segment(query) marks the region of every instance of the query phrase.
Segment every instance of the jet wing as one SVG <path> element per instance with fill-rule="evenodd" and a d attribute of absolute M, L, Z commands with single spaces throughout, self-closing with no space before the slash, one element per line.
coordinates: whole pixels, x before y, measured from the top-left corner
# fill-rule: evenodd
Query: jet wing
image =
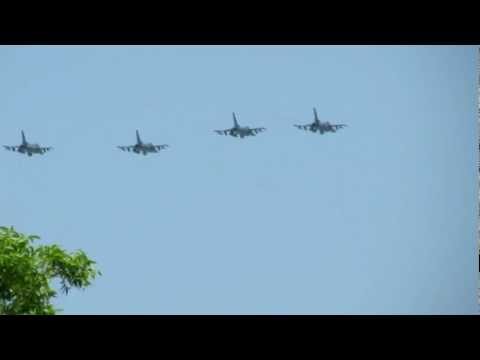
<path fill-rule="evenodd" d="M 164 149 L 170 146 L 166 144 L 161 144 L 163 145 L 154 145 L 155 150 L 159 151 Z"/>
<path fill-rule="evenodd" d="M 7 150 L 12 151 L 18 151 L 19 147 L 20 146 L 8 146 L 4 145 L 3 147 Z"/>
<path fill-rule="evenodd" d="M 232 129 L 226 129 L 224 130 L 214 130 L 217 134 L 222 135 L 228 135 L 230 134 Z"/>
<path fill-rule="evenodd" d="M 123 151 L 127 151 L 130 152 L 134 147 L 135 146 L 119 146 L 117 147 Z"/>
<path fill-rule="evenodd" d="M 262 127 L 260 128 L 256 128 L 250 129 L 250 131 L 252 135 L 256 135 L 258 133 L 262 132 L 266 130 L 267 129 Z"/>
<path fill-rule="evenodd" d="M 304 125 L 293 125 L 299 129 L 304 130 L 311 130 L 311 128 L 312 124 L 308 124 Z"/>

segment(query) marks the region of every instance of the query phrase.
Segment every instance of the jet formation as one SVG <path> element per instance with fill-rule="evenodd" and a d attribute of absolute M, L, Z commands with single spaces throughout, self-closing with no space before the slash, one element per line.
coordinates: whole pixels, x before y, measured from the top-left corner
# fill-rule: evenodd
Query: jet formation
<path fill-rule="evenodd" d="M 233 111 L 233 127 L 228 129 L 220 130 L 214 130 L 215 133 L 221 135 L 244 138 L 244 137 L 255 136 L 267 129 L 263 127 L 251 128 L 247 126 L 243 126 L 239 125 L 236 115 Z M 328 122 L 321 122 L 319 119 L 316 108 L 313 108 L 314 120 L 311 124 L 299 125 L 295 124 L 294 126 L 299 129 L 323 134 L 329 132 L 335 133 L 339 129 L 341 129 L 347 126 L 346 124 L 331 124 Z M 142 141 L 138 130 L 136 130 L 136 145 L 117 146 L 120 150 L 140 154 L 146 155 L 150 153 L 157 153 L 169 147 L 167 144 L 155 145 L 152 143 L 146 143 Z M 20 145 L 15 146 L 3 145 L 6 150 L 17 152 L 31 156 L 34 154 L 38 154 L 42 155 L 54 148 L 50 147 L 43 147 L 37 144 L 27 142 L 23 129 L 21 132 L 22 142 Z"/>

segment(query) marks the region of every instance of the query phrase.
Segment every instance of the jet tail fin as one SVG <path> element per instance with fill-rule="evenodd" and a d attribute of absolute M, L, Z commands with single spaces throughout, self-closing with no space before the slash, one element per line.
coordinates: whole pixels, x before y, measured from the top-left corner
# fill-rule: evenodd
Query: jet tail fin
<path fill-rule="evenodd" d="M 136 130 L 136 135 L 137 143 L 139 144 L 143 143 L 142 142 L 140 138 L 139 132 L 140 131 Z"/>
<path fill-rule="evenodd" d="M 237 127 L 239 126 L 237 121 L 235 113 L 234 112 L 232 113 L 233 117 L 234 126 Z"/>
<path fill-rule="evenodd" d="M 318 122 L 319 120 L 316 108 L 313 108 L 314 116 L 315 121 Z"/>
<path fill-rule="evenodd" d="M 22 143 L 25 144 L 27 143 L 25 135 L 23 130 L 21 130 L 22 139 Z"/>

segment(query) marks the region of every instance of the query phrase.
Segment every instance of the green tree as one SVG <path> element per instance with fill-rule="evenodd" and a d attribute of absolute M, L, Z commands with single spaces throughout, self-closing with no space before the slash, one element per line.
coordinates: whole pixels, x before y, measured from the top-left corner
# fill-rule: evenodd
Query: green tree
<path fill-rule="evenodd" d="M 89 259 L 83 251 L 79 250 L 70 254 L 56 245 L 33 246 L 33 242 L 40 237 L 33 235 L 29 236 L 19 233 L 12 228 L 0 227 L 0 314 L 54 315 L 60 310 L 54 308 L 51 302 L 57 294 L 52 284 L 53 280 L 58 280 L 62 290 L 66 295 L 71 288 L 86 288 L 96 276 L 101 274 L 95 267 L 95 262 Z"/>

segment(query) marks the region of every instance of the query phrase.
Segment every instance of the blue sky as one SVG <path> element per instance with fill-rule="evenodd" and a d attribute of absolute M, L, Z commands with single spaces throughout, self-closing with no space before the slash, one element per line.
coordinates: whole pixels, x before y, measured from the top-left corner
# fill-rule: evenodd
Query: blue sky
<path fill-rule="evenodd" d="M 30 141 L 54 147 L 54 152 L 32 158 L 1 150 L 0 225 L 13 226 L 24 233 L 39 234 L 42 244 L 57 243 L 68 250 L 84 249 L 104 273 L 89 289 L 60 296 L 55 304 L 67 314 L 464 314 L 477 312 L 478 263 L 476 234 L 477 210 L 477 47 L 469 46 L 0 46 L 0 93 L 1 145 L 18 145 L 22 128 Z M 314 105 L 321 119 L 350 126 L 338 132 L 322 136 L 297 130 L 291 125 L 311 123 Z M 140 130 L 143 140 L 172 146 L 167 150 L 146 157 L 119 151 L 115 146 L 134 144 L 136 128 Z M 241 125 L 266 127 L 268 131 L 247 139 L 218 136 L 212 131 L 232 126 L 231 112 L 235 110 Z"/>

